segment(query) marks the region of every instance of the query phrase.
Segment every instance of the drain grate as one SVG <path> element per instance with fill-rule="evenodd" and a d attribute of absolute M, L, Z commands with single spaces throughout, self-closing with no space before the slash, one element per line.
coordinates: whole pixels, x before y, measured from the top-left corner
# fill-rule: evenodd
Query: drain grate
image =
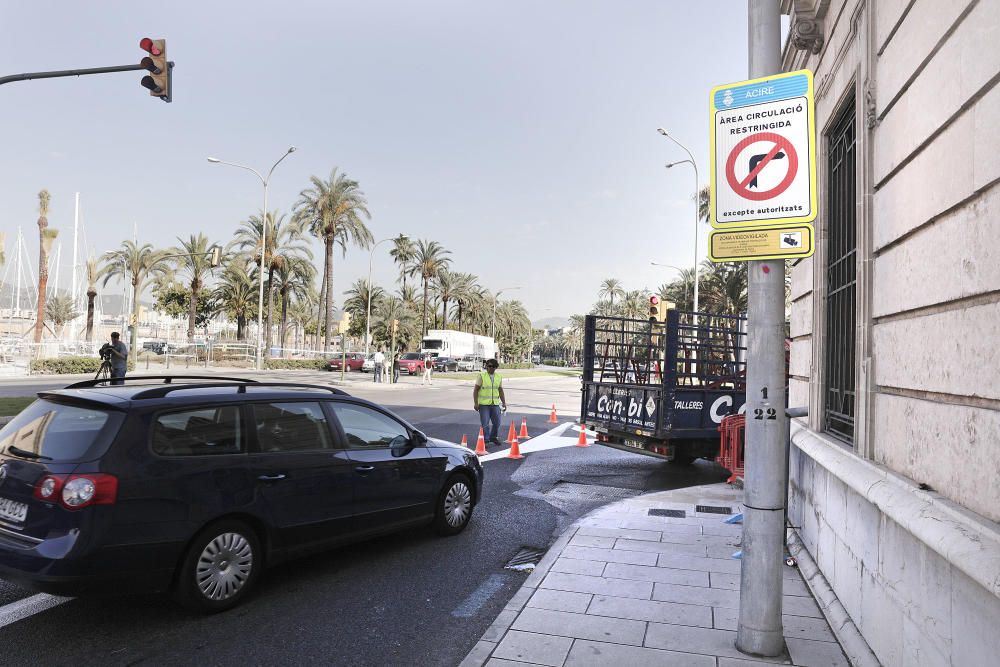
<path fill-rule="evenodd" d="M 521 571 L 532 571 L 547 551 L 547 549 L 524 546 L 517 553 L 503 568 L 506 569 Z"/>
<path fill-rule="evenodd" d="M 732 514 L 732 508 L 727 506 L 720 506 L 698 505 L 696 507 L 696 512 L 715 514 L 722 514 L 727 515 Z"/>
<path fill-rule="evenodd" d="M 658 516 L 678 518 L 686 518 L 686 510 L 668 509 L 648 509 L 648 516 Z"/>

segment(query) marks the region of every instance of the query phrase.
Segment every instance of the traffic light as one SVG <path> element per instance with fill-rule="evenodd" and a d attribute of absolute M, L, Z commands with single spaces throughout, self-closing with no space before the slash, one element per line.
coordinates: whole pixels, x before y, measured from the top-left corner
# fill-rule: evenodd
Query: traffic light
<path fill-rule="evenodd" d="M 166 102 L 171 102 L 172 63 L 167 60 L 166 44 L 164 39 L 154 40 L 145 36 L 139 43 L 140 48 L 150 55 L 142 58 L 140 64 L 151 73 L 141 78 L 141 85 L 149 90 L 151 96 L 156 96 Z"/>
<path fill-rule="evenodd" d="M 649 297 L 649 322 L 658 322 L 662 321 L 665 314 L 661 310 L 660 300 L 659 296 L 654 294 Z"/>
<path fill-rule="evenodd" d="M 399 320 L 395 318 L 392 322 L 392 330 L 391 332 L 393 337 L 397 336 L 398 330 Z"/>
<path fill-rule="evenodd" d="M 221 262 L 221 256 L 222 250 L 221 246 L 215 245 L 210 248 L 210 266 L 214 268 L 219 266 Z"/>
<path fill-rule="evenodd" d="M 342 313 L 342 318 L 339 324 L 339 328 L 338 332 L 342 334 L 346 334 L 350 327 L 350 323 L 351 317 L 350 313 L 346 311 Z"/>

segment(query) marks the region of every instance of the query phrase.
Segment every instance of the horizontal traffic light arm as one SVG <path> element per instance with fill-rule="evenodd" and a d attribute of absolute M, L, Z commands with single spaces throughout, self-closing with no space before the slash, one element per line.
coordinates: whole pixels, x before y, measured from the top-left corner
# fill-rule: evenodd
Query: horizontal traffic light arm
<path fill-rule="evenodd" d="M 0 77 L 0 85 L 11 82 L 31 80 L 35 79 L 54 78 L 78 76 L 121 72 L 143 70 L 147 69 L 141 64 L 126 65 L 107 67 L 41 72 L 25 73 Z"/>

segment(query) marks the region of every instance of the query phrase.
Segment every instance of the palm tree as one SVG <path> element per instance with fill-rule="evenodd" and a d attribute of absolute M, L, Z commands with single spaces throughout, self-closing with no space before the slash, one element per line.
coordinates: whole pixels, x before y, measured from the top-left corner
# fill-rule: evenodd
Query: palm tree
<path fill-rule="evenodd" d="M 704 311 L 728 315 L 741 315 L 746 312 L 748 303 L 747 280 L 747 262 L 715 264 L 707 260 L 702 263 L 701 269 L 702 273 L 700 307 Z"/>
<path fill-rule="evenodd" d="M 55 336 L 60 337 L 65 324 L 79 316 L 75 309 L 72 296 L 63 294 L 54 294 L 46 303 L 46 320 L 52 322 L 55 326 Z"/>
<path fill-rule="evenodd" d="M 442 306 L 442 329 L 447 329 L 448 319 L 448 308 L 449 302 L 457 299 L 460 291 L 461 274 L 453 273 L 443 268 L 437 275 L 436 288 L 437 297 L 440 299 Z"/>
<path fill-rule="evenodd" d="M 470 273 L 458 272 L 450 273 L 454 280 L 453 297 L 457 306 L 457 312 L 458 326 L 459 330 L 463 330 L 463 318 L 465 305 L 475 297 L 476 280 L 476 276 Z"/>
<path fill-rule="evenodd" d="M 255 315 L 258 295 L 255 287 L 256 281 L 248 270 L 245 258 L 238 258 L 233 260 L 227 265 L 217 286 L 214 291 L 213 296 L 219 303 L 221 309 L 227 316 L 235 318 L 237 326 L 237 340 L 244 341 L 246 337 L 246 326 L 249 318 Z"/>
<path fill-rule="evenodd" d="M 111 279 L 116 277 L 131 284 L 133 308 L 129 353 L 133 359 L 136 354 L 137 330 L 138 326 L 139 300 L 141 294 L 151 282 L 151 278 L 170 270 L 160 261 L 164 252 L 154 250 L 152 245 L 147 243 L 140 246 L 135 241 L 125 240 L 119 249 L 106 252 L 102 255 L 103 265 L 99 272 L 99 276 L 103 277 L 103 285 L 106 286 Z"/>
<path fill-rule="evenodd" d="M 351 314 L 352 320 L 352 328 L 363 332 L 366 328 L 366 320 L 368 312 L 369 284 L 367 280 L 358 278 L 345 293 L 346 299 L 343 305 L 343 309 Z M 371 285 L 371 307 L 373 311 L 378 308 L 378 304 L 385 296 L 384 290 L 376 285 Z"/>
<path fill-rule="evenodd" d="M 612 278 L 608 278 L 602 282 L 598 292 L 598 299 L 607 298 L 609 302 L 609 314 L 614 315 L 614 302 L 616 297 L 625 297 L 625 292 L 619 280 Z"/>
<path fill-rule="evenodd" d="M 427 310 L 429 282 L 436 279 L 439 273 L 450 265 L 451 259 L 447 257 L 451 252 L 442 247 L 437 241 L 418 240 L 416 254 L 411 270 L 411 274 L 420 276 L 423 286 L 423 300 L 422 335 L 426 335 L 427 327 Z"/>
<path fill-rule="evenodd" d="M 698 206 L 698 219 L 702 222 L 707 224 L 710 220 L 710 186 L 703 186 L 699 191 L 697 196 Z"/>
<path fill-rule="evenodd" d="M 98 279 L 98 268 L 96 258 L 91 257 L 87 259 L 86 266 L 87 292 L 86 290 L 87 302 L 87 307 L 86 330 L 85 339 L 88 343 L 92 341 L 93 325 L 95 306 L 94 306 L 97 293 L 96 283 Z"/>
<path fill-rule="evenodd" d="M 628 319 L 643 319 L 647 313 L 648 303 L 646 293 L 641 290 L 627 291 L 622 299 L 622 301 L 620 309 L 622 316 Z"/>
<path fill-rule="evenodd" d="M 663 283 L 657 289 L 657 294 L 665 300 L 675 303 L 679 310 L 689 311 L 693 310 L 693 294 L 692 289 L 694 278 L 694 268 L 689 269 L 683 269 L 675 280 L 669 283 Z"/>
<path fill-rule="evenodd" d="M 51 197 L 48 191 L 44 189 L 38 193 L 39 205 L 39 216 L 37 223 L 39 230 L 39 259 L 38 292 L 36 322 L 34 340 L 36 344 L 41 342 L 46 312 L 45 308 L 48 274 L 48 254 L 54 240 L 58 234 L 58 230 L 48 229 L 47 215 L 49 211 Z"/>
<path fill-rule="evenodd" d="M 187 338 L 189 343 L 194 343 L 195 330 L 199 296 L 200 291 L 204 285 L 205 278 L 211 275 L 213 268 L 210 262 L 209 252 L 210 243 L 207 237 L 202 233 L 190 235 L 187 240 L 177 237 L 181 246 L 168 250 L 169 254 L 180 255 L 176 259 L 178 270 L 185 271 L 190 279 L 189 285 L 191 292 L 191 296 L 189 305 Z"/>
<path fill-rule="evenodd" d="M 505 301 L 499 303 L 496 312 L 496 337 L 498 344 L 505 352 L 508 359 L 519 358 L 525 355 L 530 348 L 532 331 L 529 318 L 523 305 L 518 301 Z"/>
<path fill-rule="evenodd" d="M 5 254 L 6 232 L 0 232 L 0 266 L 4 265 L 6 260 Z"/>
<path fill-rule="evenodd" d="M 286 341 L 289 307 L 290 301 L 307 299 L 311 290 L 315 275 L 315 268 L 307 258 L 292 255 L 281 263 L 274 274 L 275 288 L 279 295 L 281 308 L 279 332 L 279 344 L 283 351 L 286 346 Z"/>
<path fill-rule="evenodd" d="M 261 261 L 262 236 L 266 241 L 263 260 L 266 274 L 267 290 L 265 352 L 271 349 L 274 302 L 274 273 L 293 258 L 306 257 L 311 260 L 313 255 L 307 244 L 302 239 L 304 231 L 302 222 L 296 219 L 286 223 L 286 216 L 275 210 L 262 215 L 254 215 L 241 223 L 234 236 L 233 245 L 248 255 L 259 268 Z"/>
<path fill-rule="evenodd" d="M 378 306 L 373 312 L 373 321 L 372 332 L 374 340 L 381 344 L 392 344 L 392 324 L 394 320 L 398 321 L 398 326 L 395 350 L 406 350 L 418 342 L 420 335 L 413 309 L 403 300 L 393 295 L 389 295 L 379 300 Z"/>
<path fill-rule="evenodd" d="M 406 279 L 410 272 L 412 264 L 416 255 L 416 247 L 413 241 L 407 237 L 402 236 L 393 240 L 394 246 L 390 253 L 393 258 L 395 263 L 399 266 L 400 278 L 403 290 L 407 289 Z"/>
<path fill-rule="evenodd" d="M 369 248 L 374 238 L 362 219 L 371 219 L 366 198 L 356 182 L 334 168 L 327 182 L 315 176 L 309 177 L 312 187 L 302 190 L 294 207 L 296 219 L 308 226 L 311 233 L 324 242 L 324 265 L 323 282 L 325 286 L 324 303 L 324 346 L 329 348 L 332 329 L 333 309 L 333 251 L 335 245 L 339 245 L 345 257 L 348 242 L 362 248 Z"/>
<path fill-rule="evenodd" d="M 409 307 L 415 310 L 418 302 L 418 296 L 416 288 L 412 285 L 404 285 L 396 292 L 395 296 L 397 297 L 405 304 Z"/>

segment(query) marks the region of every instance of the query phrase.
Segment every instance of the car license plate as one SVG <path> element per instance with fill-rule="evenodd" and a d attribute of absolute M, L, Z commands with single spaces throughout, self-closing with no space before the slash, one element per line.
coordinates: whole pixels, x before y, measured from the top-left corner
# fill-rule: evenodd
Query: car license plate
<path fill-rule="evenodd" d="M 0 498 L 0 519 L 5 519 L 19 523 L 23 523 L 26 517 L 28 505 L 5 498 Z"/>

